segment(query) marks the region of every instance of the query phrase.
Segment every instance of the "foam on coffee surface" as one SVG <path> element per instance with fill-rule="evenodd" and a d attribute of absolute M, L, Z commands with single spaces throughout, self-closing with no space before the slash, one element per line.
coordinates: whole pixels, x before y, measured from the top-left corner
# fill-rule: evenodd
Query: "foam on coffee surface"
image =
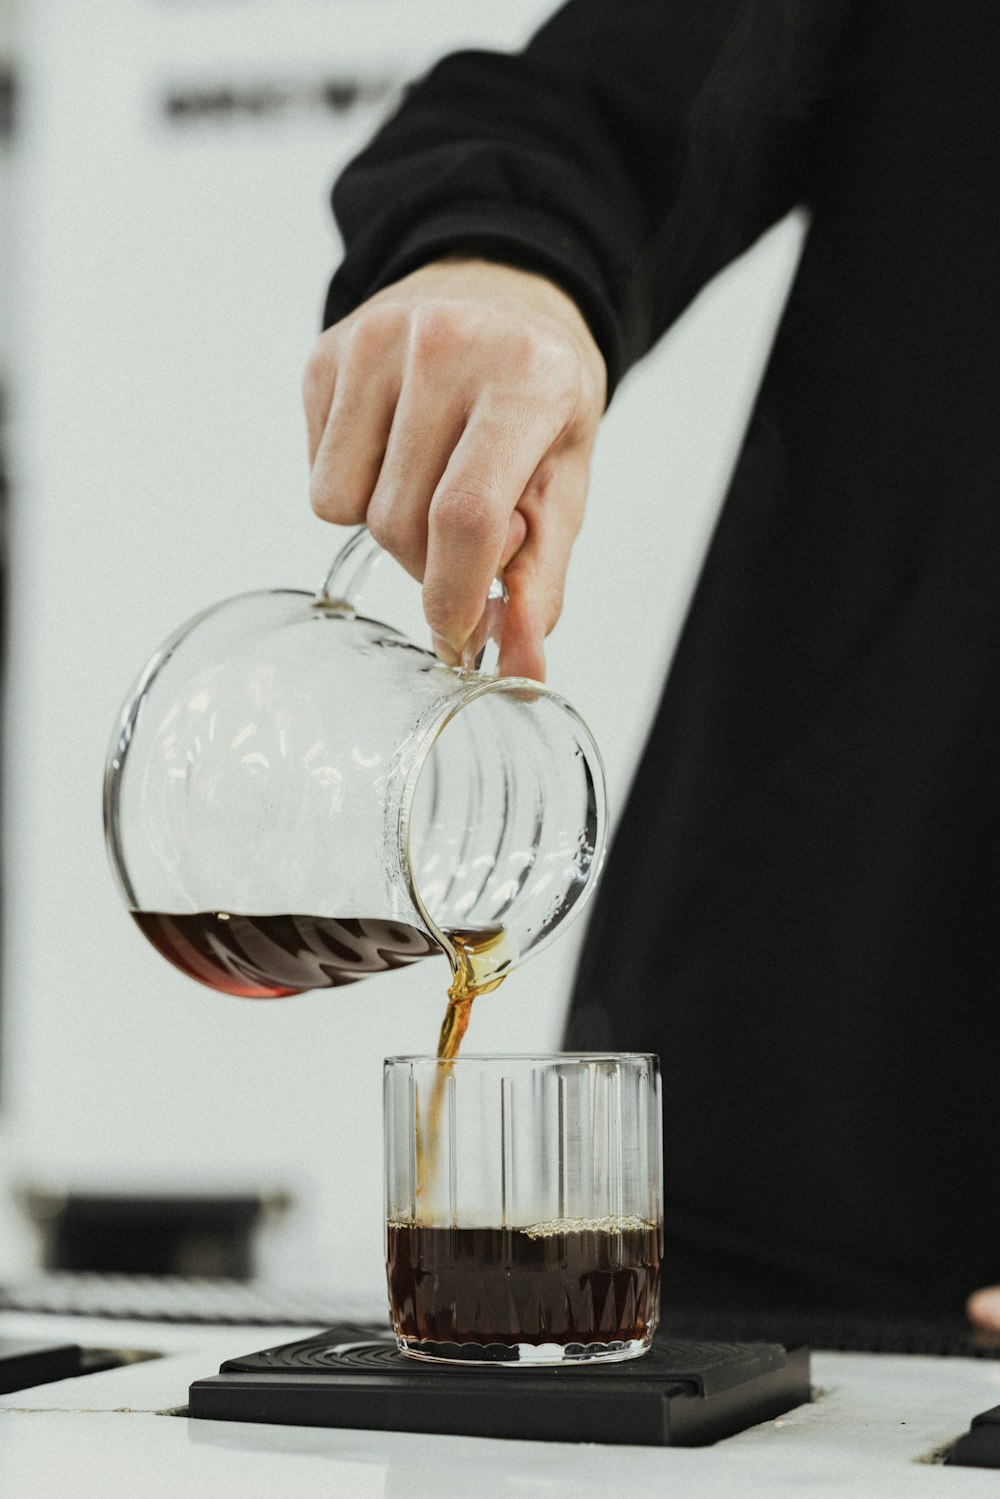
<path fill-rule="evenodd" d="M 542 1239 L 563 1235 L 587 1233 L 618 1234 L 646 1230 L 655 1227 L 650 1221 L 635 1215 L 620 1215 L 595 1218 L 568 1218 L 548 1220 L 529 1225 L 521 1231 L 530 1239 Z"/>

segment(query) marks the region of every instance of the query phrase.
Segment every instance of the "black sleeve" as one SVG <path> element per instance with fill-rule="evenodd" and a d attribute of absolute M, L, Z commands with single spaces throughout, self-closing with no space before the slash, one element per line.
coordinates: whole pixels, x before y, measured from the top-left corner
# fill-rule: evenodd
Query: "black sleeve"
<path fill-rule="evenodd" d="M 327 298 L 324 326 L 329 326 L 381 287 L 434 258 L 460 250 L 544 271 L 573 294 L 587 318 L 608 364 L 609 391 L 714 273 L 808 193 L 809 165 L 820 107 L 835 79 L 846 0 L 569 0 L 518 55 L 467 51 L 448 57 L 408 91 L 400 109 L 342 175 L 333 190 L 333 207 L 347 250 Z"/>

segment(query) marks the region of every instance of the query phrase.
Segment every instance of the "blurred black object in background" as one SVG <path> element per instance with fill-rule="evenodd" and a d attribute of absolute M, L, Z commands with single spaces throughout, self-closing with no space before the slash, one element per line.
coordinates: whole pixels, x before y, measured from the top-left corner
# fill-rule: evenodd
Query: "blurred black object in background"
<path fill-rule="evenodd" d="M 282 1195 L 150 1195 L 59 1193 L 29 1187 L 21 1198 L 41 1237 L 41 1264 L 47 1270 L 227 1278 L 244 1281 L 253 1274 L 253 1233 L 264 1212 L 284 1208 L 290 1200 Z"/>

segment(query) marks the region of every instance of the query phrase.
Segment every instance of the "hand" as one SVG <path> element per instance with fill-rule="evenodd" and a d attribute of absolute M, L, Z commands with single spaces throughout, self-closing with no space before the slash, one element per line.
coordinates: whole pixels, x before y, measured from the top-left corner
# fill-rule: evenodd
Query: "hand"
<path fill-rule="evenodd" d="M 510 596 L 499 660 L 502 673 L 544 679 L 543 639 L 558 620 L 571 547 L 582 521 L 591 452 L 605 401 L 606 373 L 602 356 L 574 300 L 544 276 L 479 259 L 449 259 L 427 265 L 381 291 L 321 336 L 309 361 L 304 384 L 313 507 L 319 517 L 342 524 L 366 523 L 376 540 L 423 584 L 423 605 L 441 659 L 455 665 L 481 617 L 490 581 L 502 569 Z"/>
<path fill-rule="evenodd" d="M 966 1313 L 970 1323 L 977 1330 L 995 1333 L 1000 1333 L 1000 1284 L 978 1289 L 969 1297 L 966 1304 Z"/>

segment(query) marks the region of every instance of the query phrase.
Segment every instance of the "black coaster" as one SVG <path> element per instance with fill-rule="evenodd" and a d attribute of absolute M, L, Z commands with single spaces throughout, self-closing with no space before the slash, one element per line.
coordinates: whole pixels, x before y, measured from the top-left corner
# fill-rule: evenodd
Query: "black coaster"
<path fill-rule="evenodd" d="M 81 1373 L 82 1349 L 76 1344 L 57 1344 L 37 1339 L 31 1340 L 0 1338 L 0 1395 L 75 1376 Z"/>
<path fill-rule="evenodd" d="M 400 1355 L 390 1334 L 373 1341 L 370 1329 L 342 1326 L 304 1340 L 227 1361 L 218 1374 L 191 1384 L 189 1414 L 194 1418 L 527 1439 L 639 1445 L 705 1445 L 786 1412 L 810 1399 L 809 1350 L 770 1344 L 711 1343 L 658 1337 L 647 1355 L 627 1362 L 532 1369 L 450 1367 L 416 1363 Z"/>
<path fill-rule="evenodd" d="M 995 1469 L 1000 1468 L 1000 1405 L 979 1414 L 973 1418 L 969 1432 L 958 1440 L 944 1459 L 945 1464 L 959 1466 L 987 1467 Z"/>

